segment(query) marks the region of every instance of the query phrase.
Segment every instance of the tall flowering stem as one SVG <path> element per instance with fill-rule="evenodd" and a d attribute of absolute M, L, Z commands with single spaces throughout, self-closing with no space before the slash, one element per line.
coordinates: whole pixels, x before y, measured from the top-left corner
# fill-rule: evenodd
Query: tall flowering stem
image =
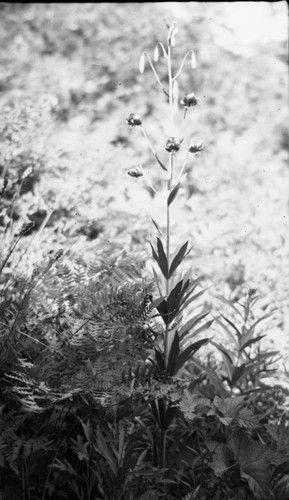
<path fill-rule="evenodd" d="M 154 269 L 161 296 L 156 302 L 155 306 L 163 322 L 163 326 L 161 332 L 162 342 L 156 341 L 154 345 L 155 358 L 154 363 L 157 374 L 163 379 L 172 380 L 199 348 L 207 342 L 208 338 L 190 342 L 193 337 L 209 327 L 213 321 L 208 321 L 200 327 L 199 325 L 208 313 L 201 313 L 196 315 L 181 326 L 184 309 L 194 302 L 203 292 L 194 292 L 199 283 L 200 279 L 192 280 L 185 275 L 175 284 L 172 279 L 188 252 L 188 241 L 184 242 L 175 253 L 171 255 L 171 205 L 177 196 L 189 153 L 199 153 L 203 148 L 201 141 L 191 145 L 186 152 L 185 159 L 174 180 L 175 157 L 184 139 L 176 139 L 175 114 L 178 103 L 178 84 L 177 80 L 181 74 L 188 56 L 191 55 L 191 67 L 195 70 L 196 64 L 194 51 L 190 50 L 184 57 L 178 71 L 173 76 L 172 63 L 172 50 L 175 45 L 175 40 L 177 28 L 174 22 L 171 26 L 167 21 L 168 35 L 167 50 L 162 43 L 158 42 L 154 51 L 154 64 L 162 57 L 166 60 L 167 74 L 167 89 L 162 82 L 152 61 L 147 52 L 143 52 L 140 58 L 139 65 L 140 73 L 144 72 L 146 60 L 152 70 L 157 82 L 168 99 L 169 109 L 169 136 L 165 143 L 165 151 L 169 154 L 167 166 L 162 162 L 146 132 L 141 117 L 137 114 L 129 115 L 127 122 L 131 129 L 139 126 L 146 141 L 158 164 L 166 173 L 166 227 L 163 232 L 157 222 L 151 219 L 158 232 L 155 247 L 151 243 L 152 256 L 158 267 L 158 272 Z M 166 465 L 167 430 L 173 420 L 176 413 L 176 407 L 166 394 L 150 402 L 151 410 L 160 428 L 161 434 L 160 464 L 164 469 Z M 189 108 L 195 107 L 198 101 L 193 92 L 185 94 L 180 103 L 185 108 L 184 120 Z M 133 177 L 143 177 L 157 196 L 161 196 L 148 179 L 144 169 L 140 165 L 127 173 Z"/>
<path fill-rule="evenodd" d="M 168 66 L 169 96 L 169 108 L 170 120 L 171 136 L 174 137 L 174 112 L 173 89 L 172 66 L 172 50 L 171 39 L 169 36 L 168 43 L 168 56 L 167 60 Z M 166 213 L 166 254 L 168 266 L 168 270 L 170 267 L 170 205 L 167 201 Z M 169 161 L 168 176 L 167 185 L 168 195 L 171 193 L 173 178 L 174 156 L 174 152 L 172 151 L 170 152 Z M 169 348 L 169 324 L 166 324 L 166 331 L 164 341 L 164 356 L 167 363 L 168 358 Z M 168 297 L 170 292 L 170 277 L 168 276 L 166 280 L 166 297 Z"/>
<path fill-rule="evenodd" d="M 200 280 L 192 280 L 185 275 L 176 285 L 173 279 L 178 268 L 188 253 L 188 241 L 184 242 L 176 253 L 172 254 L 171 249 L 171 205 L 177 196 L 189 153 L 199 153 L 203 148 L 202 143 L 191 144 L 185 155 L 185 160 L 174 178 L 175 170 L 175 159 L 184 139 L 176 139 L 175 113 L 178 106 L 178 95 L 179 89 L 177 80 L 181 75 L 186 62 L 190 56 L 192 70 L 196 67 L 195 55 L 193 50 L 189 50 L 185 55 L 178 70 L 173 75 L 172 60 L 172 54 L 175 43 L 177 28 L 175 23 L 171 24 L 167 22 L 168 34 L 166 49 L 161 42 L 157 42 L 152 60 L 146 51 L 141 54 L 139 65 L 140 72 L 144 73 L 146 62 L 152 70 L 158 84 L 162 89 L 168 100 L 168 130 L 169 136 L 165 143 L 165 150 L 169 155 L 167 164 L 162 162 L 153 145 L 146 131 L 141 118 L 138 114 L 130 114 L 127 121 L 130 128 L 139 127 L 150 149 L 162 170 L 166 171 L 166 192 L 164 197 L 166 201 L 166 226 L 163 232 L 157 222 L 152 219 L 158 233 L 156 248 L 151 244 L 153 258 L 157 264 L 160 271 L 155 273 L 159 286 L 161 297 L 156 307 L 164 324 L 162 332 L 163 340 L 161 347 L 157 343 L 155 351 L 157 364 L 161 373 L 169 377 L 174 376 L 189 358 L 207 339 L 198 342 L 186 347 L 181 352 L 181 347 L 187 345 L 187 336 L 192 336 L 190 328 L 186 329 L 186 323 L 180 330 L 178 326 L 182 320 L 183 310 L 197 298 L 203 292 L 193 295 L 195 289 Z M 185 116 L 189 109 L 197 105 L 198 100 L 193 92 L 185 94 L 179 103 L 185 110 Z M 143 168 L 139 166 L 127 172 L 133 177 L 142 177 L 157 196 L 162 196 L 153 186 Z M 167 80 L 164 84 L 159 76 L 155 65 L 161 56 L 166 60 Z M 201 315 L 193 322 L 194 326 L 206 316 Z"/>

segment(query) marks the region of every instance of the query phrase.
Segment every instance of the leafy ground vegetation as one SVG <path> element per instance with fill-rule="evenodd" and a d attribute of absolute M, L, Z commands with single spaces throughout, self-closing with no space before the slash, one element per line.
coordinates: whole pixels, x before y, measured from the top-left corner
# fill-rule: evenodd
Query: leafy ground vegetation
<path fill-rule="evenodd" d="M 46 500 L 50 499 L 117 500 L 181 499 L 186 500 L 289 499 L 288 354 L 288 127 L 287 92 L 288 69 L 286 40 L 265 38 L 240 49 L 226 20 L 224 3 L 180 3 L 175 25 L 172 4 L 0 4 L 1 65 L 0 240 L 0 499 Z M 268 6 L 272 20 L 287 14 L 284 2 Z"/>

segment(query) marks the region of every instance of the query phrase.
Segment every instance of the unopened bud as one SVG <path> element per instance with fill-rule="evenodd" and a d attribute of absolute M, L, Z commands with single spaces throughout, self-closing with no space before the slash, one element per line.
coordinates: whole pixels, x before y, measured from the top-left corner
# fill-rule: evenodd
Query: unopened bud
<path fill-rule="evenodd" d="M 143 170 L 142 165 L 138 165 L 138 166 L 132 169 L 127 172 L 131 177 L 137 178 L 143 176 Z"/>
<path fill-rule="evenodd" d="M 187 108 L 189 107 L 193 107 L 197 105 L 198 101 L 194 93 L 189 93 L 191 94 L 186 94 L 182 100 L 180 101 L 183 106 Z"/>
<path fill-rule="evenodd" d="M 165 147 L 166 151 L 171 152 L 177 152 L 180 148 L 181 142 L 182 142 L 181 140 L 177 140 L 173 137 L 170 137 L 166 142 Z"/>
<path fill-rule="evenodd" d="M 204 145 L 203 145 L 202 141 L 198 141 L 197 143 L 193 144 L 190 146 L 188 151 L 191 153 L 196 153 L 200 152 L 204 149 Z"/>
<path fill-rule="evenodd" d="M 23 180 L 31 174 L 33 170 L 31 166 L 29 167 L 27 167 L 24 171 L 21 177 L 22 181 Z"/>
<path fill-rule="evenodd" d="M 141 55 L 139 62 L 139 68 L 141 75 L 144 71 L 145 67 L 145 55 L 144 51 Z"/>
<path fill-rule="evenodd" d="M 140 116 L 136 114 L 131 113 L 127 119 L 126 120 L 131 129 L 132 128 L 136 126 L 140 126 L 142 124 L 142 120 Z"/>

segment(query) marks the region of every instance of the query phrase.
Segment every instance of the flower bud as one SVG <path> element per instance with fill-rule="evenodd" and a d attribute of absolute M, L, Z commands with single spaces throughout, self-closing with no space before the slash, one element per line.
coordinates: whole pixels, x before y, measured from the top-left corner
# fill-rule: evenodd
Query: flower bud
<path fill-rule="evenodd" d="M 183 106 L 187 108 L 192 107 L 197 105 L 198 101 L 198 99 L 196 98 L 194 93 L 189 93 L 191 94 L 186 94 L 182 100 L 180 101 Z"/>
<path fill-rule="evenodd" d="M 199 142 L 195 143 L 190 146 L 188 151 L 191 153 L 196 153 L 200 152 L 204 149 L 204 145 L 203 145 L 202 141 L 197 141 Z"/>
<path fill-rule="evenodd" d="M 22 181 L 23 180 L 31 174 L 33 170 L 31 166 L 27 168 L 26 168 L 21 177 Z"/>
<path fill-rule="evenodd" d="M 127 119 L 126 120 L 131 129 L 132 128 L 136 126 L 140 126 L 142 124 L 142 120 L 140 116 L 136 114 L 131 113 Z"/>
<path fill-rule="evenodd" d="M 183 141 L 177 140 L 173 137 L 170 137 L 166 142 L 165 147 L 166 151 L 171 152 L 177 152 L 180 148 L 181 142 Z"/>
<path fill-rule="evenodd" d="M 145 67 L 145 53 L 143 52 L 140 58 L 139 64 L 139 68 L 141 75 L 144 71 Z"/>
<path fill-rule="evenodd" d="M 127 172 L 131 177 L 137 178 L 143 176 L 143 170 L 142 165 L 138 165 L 138 166 L 132 169 Z"/>

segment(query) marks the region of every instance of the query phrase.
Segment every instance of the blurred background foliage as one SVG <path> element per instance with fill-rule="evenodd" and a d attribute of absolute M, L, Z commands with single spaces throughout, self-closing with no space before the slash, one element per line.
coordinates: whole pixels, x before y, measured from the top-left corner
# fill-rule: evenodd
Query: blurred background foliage
<path fill-rule="evenodd" d="M 3 224 L 16 188 L 19 192 L 13 212 L 15 223 L 32 220 L 36 230 L 49 217 L 45 227 L 36 240 L 33 230 L 24 237 L 26 241 L 35 240 L 17 272 L 29 269 L 47 252 L 60 248 L 70 248 L 84 259 L 105 260 L 106 256 L 132 250 L 149 252 L 148 242 L 153 236 L 150 215 L 162 225 L 164 214 L 164 200 L 153 193 L 142 181 L 127 177 L 127 171 L 141 162 L 156 187 L 161 187 L 161 172 L 138 130 L 129 130 L 125 120 L 130 113 L 138 113 L 143 117 L 146 129 L 162 161 L 168 161 L 165 150 L 167 114 L 166 100 L 148 69 L 140 76 L 137 62 L 144 49 L 152 55 L 157 40 L 166 42 L 165 16 L 178 24 L 177 44 L 174 53 L 177 70 L 186 51 L 194 48 L 198 65 L 193 72 L 187 64 L 180 80 L 180 96 L 194 91 L 200 102 L 183 123 L 181 109 L 179 116 L 180 135 L 204 140 L 205 148 L 201 155 L 189 157 L 187 177 L 174 208 L 172 245 L 176 247 L 186 237 L 194 246 L 187 263 L 194 276 L 204 274 L 208 291 L 206 295 L 208 306 L 215 307 L 215 293 L 221 293 L 231 298 L 249 287 L 258 288 L 261 296 L 260 308 L 275 310 L 268 339 L 283 349 L 289 348 L 288 154 L 288 57 L 286 20 L 288 16 L 286 2 L 247 2 L 242 6 L 248 36 L 241 32 L 232 9 L 239 9 L 241 2 L 170 2 L 158 3 L 0 3 L 0 128 L 1 132 L 0 173 L 8 175 L 10 186 L 0 204 L 0 229 Z M 157 64 L 160 76 L 165 78 L 165 63 L 161 59 Z M 177 157 L 180 167 L 184 158 L 181 151 Z M 28 167 L 31 174 L 21 180 Z M 12 262 L 6 272 L 14 272 Z"/>

